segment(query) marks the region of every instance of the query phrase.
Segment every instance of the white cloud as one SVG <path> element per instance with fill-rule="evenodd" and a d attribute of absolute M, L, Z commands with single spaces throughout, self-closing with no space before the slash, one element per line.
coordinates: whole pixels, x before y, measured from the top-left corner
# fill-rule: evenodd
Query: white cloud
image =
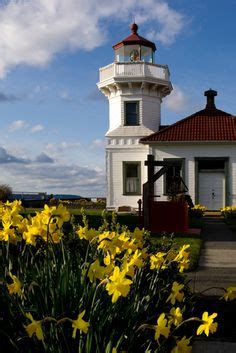
<path fill-rule="evenodd" d="M 169 96 L 164 100 L 164 104 L 170 111 L 177 112 L 185 111 L 188 108 L 189 104 L 189 99 L 181 89 L 180 87 L 176 86 L 175 86 L 173 90 Z"/>
<path fill-rule="evenodd" d="M 45 150 L 49 152 L 54 154 L 60 152 L 60 153 L 64 151 L 69 150 L 75 149 L 75 150 L 81 147 L 81 143 L 79 142 L 61 141 L 63 142 L 58 143 L 58 144 L 51 142 L 46 145 Z"/>
<path fill-rule="evenodd" d="M 63 141 L 60 146 L 63 149 L 76 149 L 81 147 L 81 143 L 79 142 L 69 142 Z"/>
<path fill-rule="evenodd" d="M 35 158 L 35 162 L 40 163 L 54 163 L 54 160 L 46 154 L 44 153 L 42 153 Z"/>
<path fill-rule="evenodd" d="M 0 163 L 1 167 L 0 184 L 7 183 L 15 190 L 20 191 L 45 191 L 49 193 L 68 193 L 79 194 L 83 196 L 105 196 L 105 174 L 103 169 L 95 166 L 83 166 L 75 162 L 71 163 L 67 161 L 55 160 L 43 152 L 34 158 L 24 158 L 8 152 L 4 147 L 0 146 Z"/>
<path fill-rule="evenodd" d="M 70 193 L 86 196 L 105 196 L 105 176 L 104 171 L 99 171 L 94 168 L 84 167 L 77 164 L 59 163 L 58 162 L 54 163 L 39 163 L 35 163 L 26 164 L 20 163 L 10 163 L 4 164 L 4 169 L 0 176 L 0 183 L 8 183 L 14 190 L 21 191 L 45 191 L 49 193 Z M 27 184 L 25 181 L 25 177 L 27 174 Z"/>
<path fill-rule="evenodd" d="M 39 132 L 45 129 L 44 128 L 41 124 L 40 124 L 38 124 L 36 125 L 31 128 L 31 132 L 34 133 Z"/>
<path fill-rule="evenodd" d="M 14 155 L 13 154 L 8 152 L 4 147 L 0 146 L 0 164 L 17 163 L 28 163 L 30 162 L 29 159 L 23 158 L 22 157 L 18 157 Z"/>
<path fill-rule="evenodd" d="M 152 16 L 155 16 L 161 27 L 160 29 L 156 30 L 155 29 L 149 32 L 148 35 L 149 39 L 154 41 L 158 40 L 166 44 L 170 44 L 174 41 L 176 37 L 182 30 L 185 24 L 185 20 L 184 16 L 180 13 L 170 8 L 166 2 L 159 2 L 157 6 L 153 8 L 153 12 Z"/>
<path fill-rule="evenodd" d="M 10 132 L 14 132 L 18 130 L 26 129 L 28 127 L 28 123 L 24 120 L 16 120 L 14 121 L 10 124 L 9 129 Z"/>
<path fill-rule="evenodd" d="M 105 148 L 105 141 L 102 139 L 95 139 L 92 143 L 91 148 Z"/>
<path fill-rule="evenodd" d="M 39 67 L 43 67 L 50 62 L 57 53 L 66 50 L 91 50 L 101 45 L 106 41 L 109 32 L 108 25 L 111 26 L 111 21 L 119 20 L 125 23 L 129 22 L 131 13 L 135 14 L 135 18 L 138 23 L 147 23 L 153 26 L 154 30 L 149 34 L 153 39 L 157 39 L 165 43 L 172 43 L 183 28 L 185 19 L 182 14 L 170 8 L 165 0 L 123 0 L 112 2 L 109 0 L 91 0 L 87 1 L 81 0 L 10 0 L 0 6 L 0 78 L 4 77 L 8 71 L 17 66 L 23 64 Z"/>

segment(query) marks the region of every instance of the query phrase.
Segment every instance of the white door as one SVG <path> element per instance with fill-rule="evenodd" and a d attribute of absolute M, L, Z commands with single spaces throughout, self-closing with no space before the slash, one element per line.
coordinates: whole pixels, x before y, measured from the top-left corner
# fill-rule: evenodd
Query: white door
<path fill-rule="evenodd" d="M 204 172 L 200 172 L 199 175 L 199 203 L 204 206 L 209 210 L 218 210 L 223 207 L 225 206 L 225 174 L 222 172 L 210 172 L 212 173 Z"/>

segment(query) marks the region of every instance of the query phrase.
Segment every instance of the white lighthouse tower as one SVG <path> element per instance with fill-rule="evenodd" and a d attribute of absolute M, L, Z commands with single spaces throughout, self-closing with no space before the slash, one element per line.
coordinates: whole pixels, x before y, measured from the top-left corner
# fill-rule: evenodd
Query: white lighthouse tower
<path fill-rule="evenodd" d="M 146 180 L 147 177 L 144 162 L 149 152 L 149 147 L 139 143 L 139 139 L 159 130 L 161 113 L 160 110 L 162 99 L 171 92 L 172 86 L 169 77 L 169 71 L 166 65 L 155 64 L 154 56 L 156 49 L 155 44 L 138 35 L 138 25 L 134 23 L 131 26 L 132 33 L 126 38 L 113 46 L 115 54 L 115 58 L 113 63 L 100 69 L 100 79 L 98 85 L 99 90 L 109 99 L 109 128 L 106 134 L 107 139 L 106 154 L 107 192 L 107 208 L 116 209 L 120 206 L 130 206 L 136 208 L 138 207 L 137 202 L 140 198 L 142 194 L 142 185 Z"/>

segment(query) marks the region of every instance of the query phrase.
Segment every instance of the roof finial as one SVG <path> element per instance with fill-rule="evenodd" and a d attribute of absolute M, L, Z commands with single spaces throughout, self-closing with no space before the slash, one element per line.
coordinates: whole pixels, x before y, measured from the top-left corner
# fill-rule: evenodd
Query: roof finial
<path fill-rule="evenodd" d="M 138 28 L 138 26 L 135 22 L 131 24 L 130 27 L 131 30 L 133 34 L 137 34 Z"/>
<path fill-rule="evenodd" d="M 216 95 L 217 97 L 217 91 L 213 90 L 210 87 L 210 89 L 204 92 L 204 96 L 208 97 L 207 98 L 206 109 L 216 109 L 214 98 Z"/>

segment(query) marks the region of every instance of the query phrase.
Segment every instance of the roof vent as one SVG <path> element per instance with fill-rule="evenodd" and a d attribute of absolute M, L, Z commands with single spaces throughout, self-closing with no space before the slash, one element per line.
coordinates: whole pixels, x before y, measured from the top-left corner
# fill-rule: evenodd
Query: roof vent
<path fill-rule="evenodd" d="M 210 89 L 204 92 L 204 96 L 208 97 L 207 98 L 206 109 L 216 109 L 215 102 L 215 96 L 217 96 L 217 91 Z"/>

